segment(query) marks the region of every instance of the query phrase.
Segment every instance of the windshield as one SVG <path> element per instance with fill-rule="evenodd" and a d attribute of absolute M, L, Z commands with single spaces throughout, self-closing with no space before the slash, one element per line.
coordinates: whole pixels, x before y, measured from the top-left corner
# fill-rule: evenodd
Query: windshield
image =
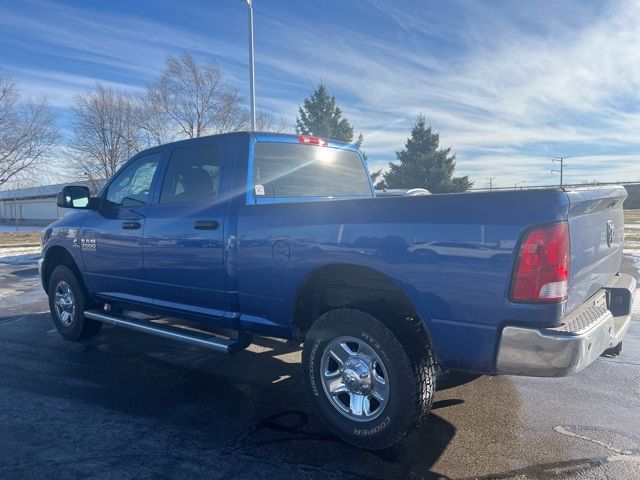
<path fill-rule="evenodd" d="M 257 197 L 278 197 L 283 198 L 314 197 L 372 196 L 368 175 L 358 154 L 352 151 L 326 147 L 283 143 L 274 143 L 258 142 L 255 147 L 254 156 L 254 192 Z"/>

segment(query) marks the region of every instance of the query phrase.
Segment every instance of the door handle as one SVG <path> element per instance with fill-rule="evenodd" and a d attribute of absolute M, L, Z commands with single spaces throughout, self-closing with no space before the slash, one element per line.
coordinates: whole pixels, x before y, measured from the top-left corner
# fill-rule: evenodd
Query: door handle
<path fill-rule="evenodd" d="M 194 224 L 194 228 L 198 230 L 216 230 L 219 226 L 219 222 L 214 220 L 210 221 L 204 221 L 200 220 L 202 221 L 196 221 Z"/>
<path fill-rule="evenodd" d="M 139 222 L 135 221 L 126 221 L 122 223 L 122 228 L 128 230 L 136 230 L 140 228 L 141 228 L 141 224 Z"/>

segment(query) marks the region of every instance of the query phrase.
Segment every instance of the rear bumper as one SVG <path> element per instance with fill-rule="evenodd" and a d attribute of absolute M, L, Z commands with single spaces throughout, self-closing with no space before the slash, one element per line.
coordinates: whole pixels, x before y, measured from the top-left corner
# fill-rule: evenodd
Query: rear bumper
<path fill-rule="evenodd" d="M 619 274 L 590 299 L 564 319 L 565 323 L 559 327 L 542 329 L 508 326 L 503 329 L 498 350 L 496 368 L 498 374 L 557 377 L 564 376 L 581 370 L 590 364 L 606 350 L 619 344 L 627 331 L 631 318 L 631 310 L 637 282 L 634 277 L 624 274 Z"/>

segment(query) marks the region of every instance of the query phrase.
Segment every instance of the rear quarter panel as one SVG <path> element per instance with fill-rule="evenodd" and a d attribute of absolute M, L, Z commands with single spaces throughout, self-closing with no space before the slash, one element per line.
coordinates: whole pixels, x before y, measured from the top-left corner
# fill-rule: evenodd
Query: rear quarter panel
<path fill-rule="evenodd" d="M 237 284 L 242 323 L 248 329 L 286 336 L 291 335 L 293 305 L 296 293 L 303 280 L 317 268 L 333 264 L 351 264 L 367 267 L 386 275 L 406 294 L 428 329 L 440 358 L 447 367 L 485 372 L 492 371 L 498 331 L 504 322 L 517 320 L 557 322 L 560 306 L 511 304 L 507 299 L 515 247 L 522 231 L 532 225 L 566 219 L 568 204 L 565 193 L 557 191 L 478 193 L 313 202 L 246 205 L 239 207 L 237 231 Z"/>

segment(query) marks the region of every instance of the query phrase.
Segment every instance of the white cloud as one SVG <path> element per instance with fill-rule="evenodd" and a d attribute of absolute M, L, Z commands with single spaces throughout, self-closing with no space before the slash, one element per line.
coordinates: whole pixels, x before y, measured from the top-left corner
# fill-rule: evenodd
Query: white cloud
<path fill-rule="evenodd" d="M 640 4 L 626 1 L 602 12 L 595 12 L 577 3 L 563 9 L 561 18 L 546 11 L 530 11 L 527 16 L 528 28 L 516 25 L 512 16 L 472 4 L 477 23 L 485 21 L 484 27 L 476 23 L 470 32 L 451 27 L 455 40 L 464 42 L 463 53 L 447 62 L 428 45 L 421 52 L 419 42 L 392 44 L 361 32 L 335 31 L 325 25 L 281 26 L 282 35 L 297 40 L 284 49 L 262 58 L 263 62 L 308 84 L 322 79 L 338 97 L 353 97 L 352 101 L 344 102 L 346 115 L 365 133 L 365 150 L 373 155 L 372 168 L 382 167 L 380 156 L 393 157 L 393 152 L 402 147 L 415 116 L 422 111 L 441 134 L 441 143 L 457 150 L 459 170 L 479 180 L 484 176 L 502 175 L 506 167 L 515 178 L 551 183 L 554 178 L 546 167 L 540 168 L 538 164 L 549 165 L 551 154 L 638 148 L 640 72 Z M 403 29 L 433 34 L 433 15 L 426 8 L 401 11 L 384 3 L 382 10 Z M 605 160 L 611 179 L 621 179 L 622 156 L 589 156 L 592 170 Z M 313 59 L 302 68 L 298 59 L 304 54 Z M 633 110 L 621 115 L 619 105 Z M 332 41 L 318 42 L 319 35 Z M 510 150 L 511 156 L 499 156 Z M 589 172 L 579 173 L 587 179 Z"/>
<path fill-rule="evenodd" d="M 21 79 L 19 85 L 22 93 L 25 97 L 34 98 L 45 96 L 51 106 L 64 109 L 69 107 L 73 102 L 75 96 L 93 89 L 98 81 L 95 77 L 62 73 L 53 71 L 46 71 L 31 69 L 14 69 L 11 73 Z M 143 90 L 142 86 L 110 81 L 100 80 L 103 85 L 116 90 L 134 93 L 138 93 Z"/>

